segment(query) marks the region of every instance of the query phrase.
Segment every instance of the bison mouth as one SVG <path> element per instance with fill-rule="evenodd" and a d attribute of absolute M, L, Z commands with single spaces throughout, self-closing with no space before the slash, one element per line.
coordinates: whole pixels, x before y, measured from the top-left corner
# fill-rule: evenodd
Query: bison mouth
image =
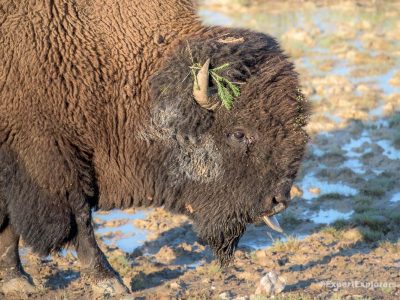
<path fill-rule="evenodd" d="M 268 227 L 277 232 L 282 233 L 283 233 L 283 230 L 280 225 L 275 215 L 281 212 L 286 209 L 287 205 L 286 205 L 283 203 L 278 203 L 277 205 L 272 208 L 272 210 L 264 214 L 263 213 L 262 219 Z"/>

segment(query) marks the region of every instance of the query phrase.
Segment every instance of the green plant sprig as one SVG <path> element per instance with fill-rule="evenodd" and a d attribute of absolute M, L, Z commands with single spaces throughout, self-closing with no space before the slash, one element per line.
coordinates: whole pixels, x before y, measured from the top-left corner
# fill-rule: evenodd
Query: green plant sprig
<path fill-rule="evenodd" d="M 209 73 L 214 83 L 217 87 L 217 93 L 220 100 L 225 107 L 229 110 L 232 108 L 233 104 L 235 98 L 240 96 L 240 88 L 239 86 L 218 74 L 218 72 L 222 71 L 229 67 L 231 63 L 226 63 L 222 65 L 215 68 L 209 69 Z M 197 77 L 197 72 L 201 69 L 201 65 L 199 63 L 195 63 L 190 67 L 196 86 L 198 86 Z"/>

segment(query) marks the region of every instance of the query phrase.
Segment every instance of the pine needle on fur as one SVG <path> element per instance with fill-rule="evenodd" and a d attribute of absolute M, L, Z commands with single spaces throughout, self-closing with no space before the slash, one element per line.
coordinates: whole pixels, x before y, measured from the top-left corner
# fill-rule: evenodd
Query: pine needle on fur
<path fill-rule="evenodd" d="M 225 63 L 215 68 L 209 69 L 209 74 L 217 88 L 217 93 L 220 100 L 227 110 L 232 109 L 233 103 L 235 98 L 240 96 L 240 87 L 226 78 L 218 74 L 218 72 L 222 71 L 230 67 L 230 63 Z M 194 63 L 190 67 L 192 75 L 194 79 L 194 84 L 198 89 L 197 74 L 200 69 L 201 69 L 201 65 L 198 63 Z"/>

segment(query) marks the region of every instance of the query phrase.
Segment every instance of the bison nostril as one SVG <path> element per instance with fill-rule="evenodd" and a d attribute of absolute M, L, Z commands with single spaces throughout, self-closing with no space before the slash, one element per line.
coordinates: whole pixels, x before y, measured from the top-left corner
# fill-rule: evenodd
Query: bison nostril
<path fill-rule="evenodd" d="M 272 200 L 272 204 L 275 206 L 279 204 L 279 203 L 276 198 L 277 197 L 273 197 Z"/>

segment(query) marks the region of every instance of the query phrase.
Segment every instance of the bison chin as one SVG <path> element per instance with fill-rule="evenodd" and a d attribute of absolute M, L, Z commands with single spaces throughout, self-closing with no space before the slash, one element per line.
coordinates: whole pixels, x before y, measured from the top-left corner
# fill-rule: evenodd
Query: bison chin
<path fill-rule="evenodd" d="M 195 226 L 201 240 L 208 244 L 211 248 L 216 256 L 219 262 L 221 267 L 226 267 L 232 262 L 233 256 L 239 241 L 246 229 L 247 222 L 236 219 L 231 220 L 223 222 L 220 218 L 213 221 L 206 221 L 203 219 L 201 223 L 195 221 Z"/>

